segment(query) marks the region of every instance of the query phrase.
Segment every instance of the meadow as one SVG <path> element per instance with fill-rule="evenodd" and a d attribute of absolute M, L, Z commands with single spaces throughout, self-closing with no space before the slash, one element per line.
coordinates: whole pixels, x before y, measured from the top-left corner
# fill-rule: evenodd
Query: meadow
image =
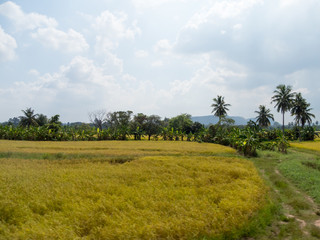
<path fill-rule="evenodd" d="M 257 172 L 252 162 L 238 157 L 234 149 L 215 144 L 190 142 L 140 141 L 76 142 L 33 142 L 0 140 L 0 239 L 208 239 L 238 238 L 266 204 L 267 188 Z"/>
<path fill-rule="evenodd" d="M 319 204 L 320 204 L 320 148 L 320 140 L 315 141 L 299 142 L 290 143 L 296 156 L 281 162 L 279 166 L 279 170 L 287 177 L 293 182 L 301 189 L 306 192 Z"/>

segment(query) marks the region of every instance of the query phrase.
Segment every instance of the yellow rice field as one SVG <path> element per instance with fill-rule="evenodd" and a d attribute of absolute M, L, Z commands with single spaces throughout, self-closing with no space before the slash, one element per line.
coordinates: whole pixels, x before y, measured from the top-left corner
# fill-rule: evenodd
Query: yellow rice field
<path fill-rule="evenodd" d="M 266 187 L 251 162 L 236 157 L 233 149 L 217 145 L 186 142 L 150 142 L 144 141 L 110 142 L 30 142 L 0 141 L 0 239 L 200 239 L 204 237 L 215 237 L 229 234 L 242 227 L 265 203 Z"/>
<path fill-rule="evenodd" d="M 320 140 L 318 137 L 315 141 L 311 141 L 295 143 L 290 143 L 291 146 L 294 147 L 302 149 L 317 151 L 319 151 L 320 153 Z"/>
<path fill-rule="evenodd" d="M 102 141 L 80 142 L 50 142 L 12 141 L 0 140 L 0 152 L 12 152 L 35 153 L 59 153 L 57 152 L 72 154 L 87 154 L 85 153 L 93 154 L 116 155 L 138 155 L 136 156 L 155 154 L 187 154 L 192 153 L 213 155 L 223 153 L 235 153 L 236 151 L 231 148 L 219 145 L 215 145 L 208 143 L 204 143 L 173 141 Z"/>

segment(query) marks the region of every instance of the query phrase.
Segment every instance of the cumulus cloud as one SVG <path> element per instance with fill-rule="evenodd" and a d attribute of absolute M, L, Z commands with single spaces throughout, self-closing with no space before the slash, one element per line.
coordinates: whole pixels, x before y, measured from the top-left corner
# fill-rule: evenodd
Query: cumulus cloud
<path fill-rule="evenodd" d="M 104 11 L 95 19 L 95 23 L 93 25 L 94 28 L 105 36 L 111 39 L 120 39 L 125 38 L 132 39 L 134 38 L 136 34 L 140 32 L 140 29 L 137 27 L 135 22 L 129 27 L 127 27 L 125 23 L 127 20 L 127 16 L 128 15 L 123 12 L 119 12 L 115 14 L 112 13 L 108 11 Z"/>
<path fill-rule="evenodd" d="M 103 52 L 107 52 L 114 49 L 118 47 L 120 40 L 125 39 L 134 39 L 136 35 L 142 32 L 135 21 L 129 26 L 126 24 L 128 16 L 123 12 L 119 12 L 114 14 L 108 11 L 104 11 L 96 18 L 93 24 L 93 28 L 97 31 L 96 42 L 96 52 L 98 53 Z"/>
<path fill-rule="evenodd" d="M 136 111 L 152 110 L 156 101 L 152 98 L 155 93 L 151 82 L 145 81 L 138 81 L 132 76 L 126 73 L 122 73 L 121 65 L 121 61 L 115 56 L 110 55 L 103 64 L 99 64 L 92 59 L 80 56 L 76 56 L 67 64 L 63 65 L 56 71 L 51 73 L 41 74 L 35 69 L 29 70 L 29 75 L 33 77 L 34 81 L 23 81 L 14 83 L 14 87 L 6 89 L 0 89 L 0 98 L 5 97 L 5 100 L 0 103 L 0 107 L 4 107 L 12 101 L 16 102 L 14 106 L 23 109 L 27 106 L 31 106 L 38 111 L 49 115 L 60 114 L 63 120 L 74 121 L 87 121 L 86 117 L 87 113 L 95 109 L 105 108 L 110 111 L 123 110 L 138 110 Z M 152 100 L 146 104 L 146 97 Z"/>
<path fill-rule="evenodd" d="M 169 54 L 171 52 L 172 48 L 172 43 L 171 45 L 168 39 L 162 39 L 160 40 L 155 44 L 154 49 L 155 52 L 165 54 Z"/>
<path fill-rule="evenodd" d="M 119 84 L 115 81 L 114 77 L 106 73 L 103 67 L 96 64 L 90 59 L 79 56 L 77 56 L 68 64 L 61 66 L 57 72 L 40 75 L 38 74 L 34 75 L 34 81 L 24 82 L 16 82 L 14 88 L 2 89 L 1 93 L 1 97 L 6 96 L 8 101 L 15 99 L 16 106 L 20 106 L 25 107 L 22 105 L 32 106 L 39 111 L 46 112 L 50 109 L 57 111 L 63 117 L 76 121 L 83 118 L 90 110 L 105 106 L 114 100 L 119 100 L 117 94 L 121 94 L 122 89 Z M 31 73 L 37 72 L 36 70 L 32 70 Z M 58 114 L 52 112 L 49 114 Z"/>
<path fill-rule="evenodd" d="M 225 1 L 214 1 L 210 3 L 200 11 L 193 15 L 185 27 L 188 28 L 197 29 L 202 25 L 208 23 L 213 23 L 213 17 L 225 20 L 228 19 L 237 17 L 242 14 L 247 10 L 264 1 L 260 0 L 247 0 L 233 1 L 229 1 L 223 0 Z"/>
<path fill-rule="evenodd" d="M 141 32 L 140 28 L 137 26 L 137 22 L 135 20 L 131 25 L 127 25 L 127 20 L 128 16 L 124 12 L 112 13 L 109 11 L 104 11 L 97 17 L 92 25 L 94 29 L 95 29 L 97 33 L 96 40 L 96 52 L 99 53 L 103 52 L 104 53 L 114 49 L 118 47 L 119 41 L 123 39 L 129 39 L 133 40 L 137 34 L 140 34 Z"/>
<path fill-rule="evenodd" d="M 37 111 L 46 113 L 45 109 L 51 109 L 48 115 L 58 113 L 69 121 L 86 121 L 87 112 L 97 109 L 105 108 L 111 111 L 122 110 L 130 110 L 169 117 L 186 112 L 195 115 L 210 115 L 212 98 L 222 94 L 231 105 L 230 114 L 252 117 L 260 104 L 265 104 L 275 112 L 270 103 L 270 99 L 276 86 L 281 83 L 293 86 L 294 91 L 301 91 L 314 109 L 319 109 L 320 82 L 318 81 L 320 48 L 319 47 L 320 32 L 317 28 L 320 24 L 320 4 L 318 0 L 307 0 L 303 2 L 296 0 L 207 0 L 203 1 L 167 0 L 154 1 L 140 0 L 132 0 L 135 9 L 122 8 L 122 12 L 103 11 L 97 16 L 85 15 L 88 25 L 78 32 L 76 25 L 70 26 L 63 24 L 60 29 L 56 20 L 45 15 L 34 13 L 24 13 L 19 6 L 12 2 L 7 2 L 0 5 L 0 15 L 5 16 L 17 29 L 12 29 L 10 24 L 4 25 L 4 31 L 0 26 L 0 60 L 8 61 L 14 59 L 17 43 L 23 47 L 36 43 L 58 51 L 86 55 L 70 59 L 59 68 L 44 74 L 43 66 L 35 61 L 31 64 L 25 64 L 32 67 L 39 66 L 39 69 L 25 69 L 20 74 L 26 74 L 23 82 L 16 82 L 14 86 L 6 89 L 0 89 L 1 108 L 10 111 L 7 107 L 14 103 L 16 109 L 23 109 L 27 106 L 33 106 Z M 19 40 L 29 36 L 33 38 L 28 40 L 20 44 Z M 108 9 L 119 9 L 119 4 L 115 3 Z M 60 58 L 54 58 L 55 64 L 59 64 Z M 70 23 L 76 20 L 70 15 Z M 21 51 L 28 55 L 30 51 Z M 21 33 L 13 30 L 27 31 Z M 88 43 L 93 44 L 90 50 Z M 23 54 L 20 59 L 26 59 Z"/>
<path fill-rule="evenodd" d="M 155 1 L 145 0 L 132 0 L 133 4 L 137 10 L 138 9 L 139 11 L 146 10 L 151 8 L 155 8 L 161 5 L 172 2 L 178 2 L 176 1 L 182 2 L 185 0 L 159 0 Z"/>
<path fill-rule="evenodd" d="M 15 39 L 11 36 L 9 34 L 5 33 L 1 26 L 0 27 L 0 61 L 9 61 L 14 59 L 15 55 L 15 49 L 17 48 L 17 44 Z"/>
<path fill-rule="evenodd" d="M 68 32 L 64 32 L 54 28 L 39 28 L 35 34 L 34 32 L 31 36 L 45 46 L 50 47 L 56 50 L 66 51 L 71 53 L 75 53 L 80 52 L 87 50 L 89 46 L 82 34 L 72 29 L 69 29 Z"/>
<path fill-rule="evenodd" d="M 45 46 L 53 49 L 71 53 L 78 53 L 86 50 L 90 47 L 82 34 L 72 29 L 70 29 L 66 32 L 57 29 L 58 24 L 56 20 L 41 14 L 35 13 L 24 13 L 19 5 L 9 1 L 0 5 L 0 14 L 8 18 L 14 25 L 18 30 L 25 30 L 34 32 L 31 35 L 31 36 Z"/>
<path fill-rule="evenodd" d="M 244 1 L 225 1 L 214 2 L 211 7 L 207 7 L 195 14 L 179 33 L 174 49 L 180 53 L 186 53 L 219 52 L 228 58 L 246 65 L 256 71 L 270 71 L 282 73 L 289 73 L 299 67 L 304 68 L 311 65 L 315 66 L 319 66 L 319 61 L 316 60 L 320 54 L 320 49 L 318 46 L 318 40 L 320 37 L 320 33 L 316 28 L 320 23 L 320 19 L 317 12 L 320 10 L 320 4 L 314 0 L 308 0 L 303 2 L 290 0 L 277 1 L 273 0 L 264 2 L 256 0 Z"/>
<path fill-rule="evenodd" d="M 55 27 L 58 25 L 57 21 L 53 18 L 48 17 L 44 15 L 36 13 L 32 13 L 26 14 L 22 11 L 20 6 L 19 6 L 13 2 L 9 1 L 6 2 L 0 5 L 0 14 L 6 17 L 12 21 L 17 29 L 18 30 L 32 30 L 41 27 Z"/>

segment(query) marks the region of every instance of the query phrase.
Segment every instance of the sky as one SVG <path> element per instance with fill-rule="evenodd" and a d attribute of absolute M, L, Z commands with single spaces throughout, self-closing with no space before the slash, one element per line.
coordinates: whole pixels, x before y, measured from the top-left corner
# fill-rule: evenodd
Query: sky
<path fill-rule="evenodd" d="M 22 115 L 21 110 L 31 107 L 35 112 L 51 116 L 58 114 L 63 122 L 89 122 L 88 113 L 103 109 L 108 112 L 130 110 L 135 113 L 154 114 L 164 117 L 173 117 L 185 112 L 194 116 L 211 115 L 212 99 L 220 95 L 231 105 L 228 115 L 249 118 L 255 117 L 260 105 L 266 105 L 274 115 L 276 121 L 281 122 L 281 116 L 270 102 L 273 92 L 279 84 L 291 85 L 295 92 L 301 92 L 313 109 L 317 120 L 320 116 L 320 0 L 159 0 L 155 1 L 145 0 L 79 0 L 75 1 L 67 0 L 43 1 L 30 0 L 0 1 L 0 122 Z M 292 117 L 287 112 L 285 121 L 291 121 Z"/>

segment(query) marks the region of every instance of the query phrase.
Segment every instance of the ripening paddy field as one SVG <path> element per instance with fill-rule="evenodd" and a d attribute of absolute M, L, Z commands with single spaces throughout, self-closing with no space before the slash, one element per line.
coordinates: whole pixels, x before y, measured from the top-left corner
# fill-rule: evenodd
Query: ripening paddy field
<path fill-rule="evenodd" d="M 291 146 L 296 148 L 308 150 L 316 151 L 320 153 L 320 138 L 318 138 L 314 141 L 301 142 L 297 143 L 299 142 L 290 143 Z"/>
<path fill-rule="evenodd" d="M 4 141 L 0 140 L 0 239 L 195 239 L 227 237 L 236 237 L 265 204 L 267 189 L 251 161 L 237 158 L 235 150 L 215 144 L 187 142 L 141 141 L 73 142 L 44 142 Z"/>

